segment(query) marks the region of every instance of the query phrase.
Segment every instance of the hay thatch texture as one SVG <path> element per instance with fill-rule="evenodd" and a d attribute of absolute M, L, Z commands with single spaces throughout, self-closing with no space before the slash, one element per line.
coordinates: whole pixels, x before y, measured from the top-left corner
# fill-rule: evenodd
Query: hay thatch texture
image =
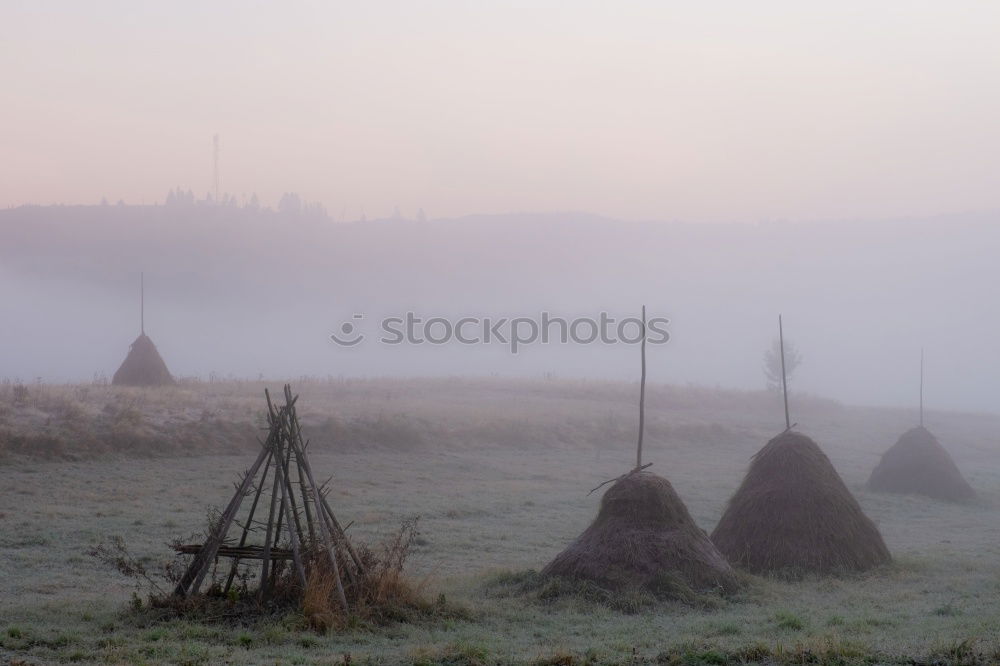
<path fill-rule="evenodd" d="M 694 522 L 684 504 L 667 479 L 648 472 L 634 472 L 617 481 L 603 496 L 598 516 L 587 529 L 543 570 L 542 574 L 589 580 L 612 589 L 631 586 L 654 587 L 661 584 L 664 578 L 678 580 L 693 590 L 720 589 L 727 592 L 739 587 L 735 573 L 705 534 Z"/>
<path fill-rule="evenodd" d="M 143 333 L 132 343 L 129 352 L 122 364 L 113 376 L 112 384 L 124 386 L 157 386 L 174 384 L 175 381 L 151 339 Z"/>
<path fill-rule="evenodd" d="M 712 541 L 733 565 L 758 573 L 826 573 L 863 570 L 891 561 L 891 556 L 876 526 L 865 514 L 836 471 L 829 459 L 811 439 L 799 433 L 788 431 L 772 439 L 753 458 L 743 482 L 731 499 L 724 514 L 712 535 Z"/>
<path fill-rule="evenodd" d="M 869 478 L 867 486 L 873 491 L 920 494 L 934 498 L 958 502 L 970 502 L 976 498 L 976 493 L 963 476 L 947 451 L 930 432 L 921 426 L 909 430 L 900 437 L 896 444 L 887 450 Z"/>

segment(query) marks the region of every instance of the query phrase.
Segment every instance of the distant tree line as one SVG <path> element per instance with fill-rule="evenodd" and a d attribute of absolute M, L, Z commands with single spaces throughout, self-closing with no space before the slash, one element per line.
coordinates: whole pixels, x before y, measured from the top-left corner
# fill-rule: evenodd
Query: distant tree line
<path fill-rule="evenodd" d="M 287 217 L 317 219 L 331 219 L 328 211 L 322 203 L 309 201 L 296 192 L 285 192 L 280 196 L 276 209 L 262 206 L 256 193 L 251 194 L 248 199 L 245 195 L 240 199 L 228 193 L 223 193 L 217 202 L 212 193 L 206 193 L 203 198 L 197 198 L 191 189 L 184 190 L 179 187 L 168 190 L 164 204 L 167 208 L 189 208 L 213 206 L 253 211 L 275 212 Z M 388 219 L 396 221 L 411 219 L 401 213 L 399 207 L 395 206 L 391 215 Z M 414 219 L 417 223 L 427 223 L 428 217 L 423 208 L 419 208 Z M 360 221 L 367 221 L 367 217 L 362 210 Z M 101 205 L 107 205 L 106 199 Z M 119 205 L 125 205 L 120 200 Z"/>
<path fill-rule="evenodd" d="M 170 208 L 189 208 L 203 206 L 217 206 L 250 210 L 271 210 L 266 207 L 262 208 L 257 194 L 253 193 L 249 199 L 239 200 L 236 196 L 224 193 L 217 202 L 211 193 L 207 193 L 203 199 L 197 199 L 192 190 L 183 190 L 179 187 L 170 190 L 166 197 L 164 205 Z M 307 201 L 298 194 L 293 192 L 286 192 L 281 197 L 278 204 L 277 212 L 287 216 L 309 218 L 329 218 L 328 212 L 321 203 Z"/>

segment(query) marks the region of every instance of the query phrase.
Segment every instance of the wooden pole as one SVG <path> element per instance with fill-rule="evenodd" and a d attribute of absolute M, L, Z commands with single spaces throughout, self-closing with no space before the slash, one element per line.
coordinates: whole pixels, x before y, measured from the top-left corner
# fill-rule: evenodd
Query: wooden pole
<path fill-rule="evenodd" d="M 333 528 L 330 533 L 338 538 L 342 543 L 361 574 L 365 573 L 365 568 L 361 559 L 356 552 L 347 536 L 345 531 L 333 513 L 331 508 L 314 477 L 306 455 L 306 449 L 309 443 L 302 438 L 301 429 L 297 429 L 297 438 L 291 444 L 296 447 L 297 460 L 302 464 L 302 468 L 305 472 L 310 486 L 316 492 L 312 495 L 319 500 L 328 516 Z M 290 386 L 286 388 L 290 394 Z"/>
<path fill-rule="evenodd" d="M 328 517 L 328 524 L 332 527 L 331 534 L 335 533 L 342 542 L 355 564 L 359 572 L 364 575 L 365 569 L 363 563 L 351 544 L 344 529 L 334 515 L 325 496 L 321 492 L 319 495 L 325 515 Z M 311 471 L 307 469 L 307 474 L 311 475 Z"/>
<path fill-rule="evenodd" d="M 299 541 L 299 531 L 294 524 L 290 513 L 292 509 L 291 501 L 293 497 L 290 490 L 290 486 L 284 476 L 287 467 L 283 466 L 281 460 L 277 458 L 274 461 L 276 488 L 280 486 L 282 495 L 280 504 L 291 545 L 293 561 L 300 583 L 304 591 L 307 584 L 306 576 L 300 552 Z M 268 545 L 266 553 L 270 556 L 270 549 Z M 280 536 L 280 528 L 276 539 Z"/>
<path fill-rule="evenodd" d="M 328 555 L 336 586 L 337 596 L 345 614 L 350 613 L 342 581 L 333 541 L 325 522 L 321 521 L 319 526 L 324 548 Z M 322 505 L 322 498 L 314 478 L 307 458 L 303 456 L 301 459 L 311 485 L 315 504 Z M 285 385 L 284 389 L 287 403 L 292 406 L 297 398 L 292 398 L 290 385 Z M 289 446 L 296 446 L 297 442 L 289 441 Z"/>
<path fill-rule="evenodd" d="M 924 349 L 921 347 L 920 366 L 920 378 L 919 401 L 919 424 L 922 428 L 924 424 L 923 390 L 924 382 Z"/>
<path fill-rule="evenodd" d="M 644 424 L 645 389 L 646 379 L 646 308 L 643 304 L 641 319 L 641 371 L 640 388 L 639 411 L 639 424 L 637 448 L 636 470 L 642 469 L 642 456 L 643 446 Z"/>
<path fill-rule="evenodd" d="M 790 430 L 791 426 L 788 403 L 787 379 L 786 374 L 783 338 L 783 332 L 782 317 L 779 313 L 779 340 L 782 380 L 782 387 L 784 403 L 784 408 L 786 424 L 786 430 Z"/>
<path fill-rule="evenodd" d="M 270 426 L 268 445 L 272 447 L 272 464 L 275 470 L 265 535 L 265 541 L 263 549 L 259 593 L 266 599 L 269 584 L 270 556 L 273 542 L 276 517 L 278 508 L 279 492 L 282 492 L 280 498 L 283 504 L 284 500 L 280 480 L 279 468 L 283 453 L 281 446 L 281 435 L 278 410 L 274 407 L 267 389 L 264 389 L 268 407 L 268 419 Z"/>
<path fill-rule="evenodd" d="M 282 427 L 288 442 L 287 453 L 283 465 L 284 482 L 296 528 L 298 532 L 300 543 L 305 541 L 304 534 L 295 497 L 292 486 L 290 470 L 290 465 L 295 447 L 294 446 L 297 417 L 294 405 L 287 405 L 284 413 Z"/>
<path fill-rule="evenodd" d="M 291 512 L 300 541 L 304 541 L 303 534 L 304 534 L 299 515 L 297 504 L 291 483 L 289 471 L 293 448 L 291 445 L 290 439 L 283 465 L 283 482 L 285 489 L 285 493 L 290 504 Z M 288 414 L 284 415 L 288 420 Z M 291 529 L 291 524 L 288 529 Z"/>
<path fill-rule="evenodd" d="M 245 546 L 248 535 L 251 528 L 255 512 L 266 481 L 272 454 L 268 449 L 268 456 L 267 460 L 264 464 L 264 472 L 260 482 L 256 485 L 255 496 L 250 508 L 249 513 L 242 531 L 239 547 Z M 225 586 L 223 590 L 224 594 L 228 592 L 236 576 L 240 558 L 234 558 Z"/>
<path fill-rule="evenodd" d="M 259 591 L 263 598 L 267 597 L 269 581 L 270 563 L 270 557 L 273 541 L 277 537 L 274 533 L 277 511 L 283 507 L 284 501 L 283 490 L 280 484 L 281 477 L 279 472 L 280 468 L 280 459 L 282 455 L 280 441 L 271 441 L 274 453 L 272 460 L 272 465 L 275 471 L 272 487 L 269 510 L 262 557 L 261 575 Z M 280 499 L 282 507 L 278 505 Z"/>
<path fill-rule="evenodd" d="M 303 507 L 306 514 L 306 521 L 309 533 L 309 545 L 316 545 L 316 536 L 309 496 L 307 490 L 305 476 L 299 456 L 295 455 L 297 474 L 297 478 L 302 500 Z"/>
<path fill-rule="evenodd" d="M 234 518 L 255 477 L 268 454 L 268 449 L 263 446 L 257 459 L 245 476 L 243 481 L 199 553 L 194 559 L 175 589 L 175 594 L 182 597 L 189 593 L 196 594 Z"/>

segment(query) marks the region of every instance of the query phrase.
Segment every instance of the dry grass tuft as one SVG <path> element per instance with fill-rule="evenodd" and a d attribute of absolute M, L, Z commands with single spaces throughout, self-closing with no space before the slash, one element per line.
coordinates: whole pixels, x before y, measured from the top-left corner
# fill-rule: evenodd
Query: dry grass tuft
<path fill-rule="evenodd" d="M 335 577 L 326 567 L 314 566 L 309 573 L 306 586 L 302 596 L 302 611 L 310 627 L 319 632 L 324 633 L 333 628 L 337 623 L 338 617 L 332 601 L 335 588 Z"/>
<path fill-rule="evenodd" d="M 386 541 L 373 547 L 363 543 L 354 543 L 365 568 L 365 575 L 353 584 L 345 580 L 344 588 L 350 611 L 347 615 L 338 601 L 335 577 L 327 556 L 321 552 L 312 552 L 306 557 L 307 581 L 303 589 L 291 567 L 281 561 L 274 562 L 275 583 L 267 600 L 258 596 L 256 575 L 260 564 L 241 562 L 238 575 L 228 593 L 223 593 L 225 579 L 229 571 L 228 563 L 213 570 L 204 593 L 183 597 L 171 593 L 185 569 L 183 560 L 176 558 L 158 569 L 149 569 L 141 560 L 130 553 L 123 539 L 119 537 L 90 549 L 90 555 L 135 583 L 136 590 L 131 605 L 135 621 L 142 625 L 179 617 L 205 622 L 224 622 L 242 625 L 252 625 L 290 614 L 300 614 L 302 624 L 320 633 L 364 624 L 376 626 L 399 622 L 413 623 L 438 618 L 469 618 L 469 613 L 463 608 L 448 604 L 442 595 L 433 600 L 426 595 L 423 583 L 415 583 L 403 572 L 407 557 L 417 535 L 415 519 L 409 519 Z M 342 572 L 347 563 L 339 562 Z"/>

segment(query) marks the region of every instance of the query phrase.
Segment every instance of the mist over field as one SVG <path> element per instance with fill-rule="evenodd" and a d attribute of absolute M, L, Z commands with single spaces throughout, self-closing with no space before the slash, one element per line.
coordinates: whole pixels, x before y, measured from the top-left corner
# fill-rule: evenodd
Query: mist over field
<path fill-rule="evenodd" d="M 504 317 L 635 315 L 641 303 L 670 320 L 672 341 L 650 357 L 653 381 L 761 388 L 761 356 L 774 337 L 778 312 L 804 357 L 793 388 L 853 403 L 914 406 L 920 347 L 926 347 L 927 404 L 953 410 L 994 410 L 1000 364 L 991 286 L 996 280 L 1000 91 L 995 39 L 1000 13 L 990 4 L 967 10 L 939 3 L 723 3 L 718 8 L 680 3 L 543 3 L 381 2 L 361 7 L 304 3 L 250 8 L 228 1 L 97 5 L 14 3 L 4 7 L 0 58 L 6 72 L 0 141 L 0 292 L 5 304 L 0 375 L 25 381 L 78 381 L 112 373 L 136 331 L 138 274 L 148 275 L 149 332 L 178 376 L 335 376 L 487 374 L 635 379 L 635 351 L 627 346 L 533 345 L 514 357 L 499 346 L 385 347 L 370 340 L 383 316 Z M 357 348 L 335 348 L 327 335 L 362 313 L 369 338 Z"/>
<path fill-rule="evenodd" d="M 113 373 L 138 329 L 138 277 L 146 272 L 147 328 L 173 372 L 180 376 L 292 376 L 487 375 L 634 380 L 637 376 L 637 346 L 626 344 L 526 344 L 514 355 L 505 344 L 388 345 L 378 342 L 380 319 L 412 312 L 421 317 L 537 317 L 544 311 L 560 317 L 635 316 L 644 302 L 653 316 L 669 317 L 670 342 L 650 350 L 651 381 L 753 389 L 763 388 L 762 355 L 776 334 L 776 314 L 784 313 L 787 334 L 804 356 L 793 388 L 857 404 L 916 406 L 920 347 L 926 348 L 926 404 L 941 408 L 993 411 L 1000 384 L 1000 313 L 991 304 L 999 275 L 1000 231 L 995 214 L 972 214 L 898 220 L 708 224 L 622 221 L 575 213 L 472 216 L 439 220 L 391 219 L 338 223 L 323 215 L 206 205 L 24 207 L 0 212 L 0 260 L 5 319 L 0 341 L 8 351 L 1 373 L 27 381 L 82 381 Z M 339 347 L 328 338 L 357 312 L 366 316 L 358 325 L 367 338 L 358 347 Z"/>
<path fill-rule="evenodd" d="M 0 0 L 0 664 L 291 664 L 381 666 L 892 665 L 981 666 L 1000 664 L 1000 259 L 1000 3 L 917 0 L 738 1 L 584 0 L 150 1 Z"/>

